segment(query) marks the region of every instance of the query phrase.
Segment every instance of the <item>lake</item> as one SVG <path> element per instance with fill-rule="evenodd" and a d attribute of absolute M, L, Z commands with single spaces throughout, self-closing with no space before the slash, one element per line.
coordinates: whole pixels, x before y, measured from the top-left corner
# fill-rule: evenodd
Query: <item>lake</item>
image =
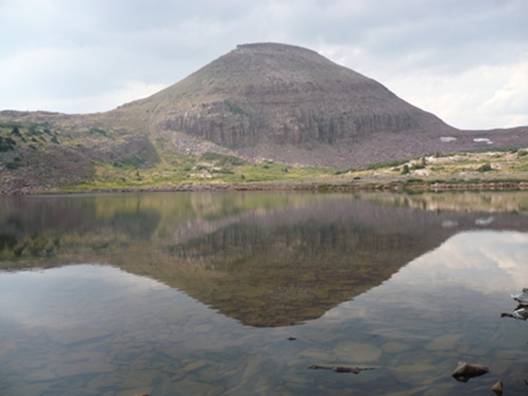
<path fill-rule="evenodd" d="M 0 395 L 9 395 L 231 395 L 487 395 L 495 381 L 503 380 L 506 395 L 527 394 L 528 323 L 499 316 L 516 308 L 510 295 L 528 286 L 528 193 L 453 193 L 408 195 L 379 193 L 337 194 L 254 192 L 208 193 L 204 192 L 12 197 L 0 199 Z M 490 373 L 461 384 L 450 376 L 459 360 L 489 366 Z M 357 374 L 308 369 L 313 365 L 346 366 L 369 368 Z"/>

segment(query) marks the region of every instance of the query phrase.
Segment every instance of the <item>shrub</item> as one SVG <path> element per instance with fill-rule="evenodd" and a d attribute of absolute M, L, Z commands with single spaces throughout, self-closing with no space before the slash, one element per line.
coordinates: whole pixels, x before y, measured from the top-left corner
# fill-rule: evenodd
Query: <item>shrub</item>
<path fill-rule="evenodd" d="M 91 127 L 89 130 L 89 133 L 93 134 L 97 134 L 105 136 L 108 136 L 106 131 L 100 128 L 95 127 Z"/>
<path fill-rule="evenodd" d="M 404 164 L 401 173 L 402 175 L 406 175 L 410 173 L 410 170 L 408 165 L 406 164 Z"/>
<path fill-rule="evenodd" d="M 405 163 L 407 161 L 403 160 L 394 160 L 396 161 L 391 161 L 379 163 L 376 163 L 368 165 L 366 169 L 369 170 L 373 170 L 388 167 L 396 167 Z"/>
<path fill-rule="evenodd" d="M 16 143 L 12 138 L 8 137 L 6 138 L 0 137 L 0 152 L 3 152 L 13 150 Z"/>
<path fill-rule="evenodd" d="M 140 168 L 144 166 L 145 164 L 145 159 L 139 156 L 139 155 L 135 155 L 121 160 L 120 163 L 121 163 L 123 167 Z"/>
<path fill-rule="evenodd" d="M 44 133 L 46 129 L 49 129 L 47 124 L 45 123 L 43 124 L 31 124 L 28 129 L 28 133 L 31 135 L 36 136 L 40 136 Z"/>
<path fill-rule="evenodd" d="M 234 172 L 230 169 L 228 168 L 216 167 L 211 169 L 212 173 L 223 174 L 234 174 Z"/>
<path fill-rule="evenodd" d="M 213 161 L 222 166 L 232 165 L 236 166 L 245 164 L 245 161 L 240 158 L 234 156 L 228 155 L 212 152 L 205 152 L 201 157 L 202 160 L 209 161 Z"/>
<path fill-rule="evenodd" d="M 485 172 L 492 171 L 493 169 L 489 163 L 488 163 L 481 165 L 477 170 L 480 172 Z"/>
<path fill-rule="evenodd" d="M 241 115 L 245 115 L 246 113 L 242 108 L 237 105 L 226 100 L 224 103 L 229 111 L 235 114 Z"/>
<path fill-rule="evenodd" d="M 14 126 L 11 131 L 11 134 L 15 136 L 21 137 L 21 134 L 19 128 L 16 126 Z"/>

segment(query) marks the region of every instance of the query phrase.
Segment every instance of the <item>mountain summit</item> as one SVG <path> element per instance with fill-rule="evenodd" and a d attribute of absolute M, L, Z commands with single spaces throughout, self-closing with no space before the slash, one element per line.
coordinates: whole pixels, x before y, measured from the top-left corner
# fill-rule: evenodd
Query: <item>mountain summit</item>
<path fill-rule="evenodd" d="M 148 98 L 123 106 L 121 112 L 149 112 L 152 129 L 180 131 L 249 154 L 253 149 L 265 156 L 266 146 L 275 145 L 313 148 L 318 145 L 355 145 L 379 133 L 392 135 L 400 133 L 425 134 L 449 134 L 454 130 L 436 117 L 417 108 L 400 99 L 381 84 L 354 71 L 336 64 L 311 50 L 289 45 L 272 43 L 242 44 L 234 50 L 212 62 L 183 80 Z M 336 163 L 329 157 L 324 163 L 330 165 Z"/>
<path fill-rule="evenodd" d="M 436 152 L 440 153 L 497 148 L 528 146 L 528 132 L 526 128 L 486 131 L 462 131 L 448 125 L 434 115 L 407 103 L 375 80 L 335 63 L 312 50 L 290 45 L 273 43 L 256 43 L 240 45 L 177 83 L 149 97 L 129 103 L 105 113 L 70 115 L 56 113 L 0 111 L 0 181 L 17 189 L 34 185 L 51 187 L 68 183 L 77 183 L 90 178 L 98 165 L 125 166 L 148 168 L 182 155 L 199 157 L 207 152 L 226 154 L 251 162 L 267 159 L 288 164 L 348 168 L 408 158 Z"/>

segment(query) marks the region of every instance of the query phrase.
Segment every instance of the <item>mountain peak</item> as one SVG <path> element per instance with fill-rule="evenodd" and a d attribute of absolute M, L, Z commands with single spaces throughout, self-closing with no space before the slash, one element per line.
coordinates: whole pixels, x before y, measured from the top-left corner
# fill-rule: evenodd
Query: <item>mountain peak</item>
<path fill-rule="evenodd" d="M 350 69 L 339 65 L 312 50 L 289 44 L 263 42 L 243 44 L 208 64 L 186 78 L 149 98 L 134 103 L 128 108 L 134 112 L 140 105 L 149 115 L 150 129 L 181 132 L 211 141 L 216 144 L 249 153 L 256 147 L 267 147 L 274 145 L 310 146 L 315 144 L 349 146 L 355 141 L 363 141 L 375 134 L 419 133 L 423 131 L 447 131 L 452 130 L 436 117 L 422 111 L 400 99 L 381 84 Z M 326 158 L 325 164 L 340 163 L 347 160 Z"/>
<path fill-rule="evenodd" d="M 242 44 L 238 44 L 235 51 L 260 52 L 260 53 L 273 52 L 285 52 L 296 53 L 303 52 L 320 55 L 316 51 L 306 48 L 299 46 L 288 44 L 272 42 L 259 42 L 255 43 L 248 43 Z"/>

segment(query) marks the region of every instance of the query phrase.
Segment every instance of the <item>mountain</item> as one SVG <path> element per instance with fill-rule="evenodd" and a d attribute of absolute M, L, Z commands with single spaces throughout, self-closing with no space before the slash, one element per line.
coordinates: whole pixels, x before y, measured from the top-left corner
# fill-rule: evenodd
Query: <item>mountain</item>
<path fill-rule="evenodd" d="M 126 113 L 146 112 L 152 115 L 151 126 L 159 129 L 180 131 L 212 141 L 220 145 L 241 149 L 265 144 L 290 145 L 296 146 L 308 143 L 319 143 L 333 145 L 343 140 L 358 141 L 373 133 L 434 130 L 449 133 L 452 129 L 437 118 L 418 109 L 401 100 L 380 84 L 349 69 L 339 66 L 313 51 L 297 47 L 279 44 L 250 44 L 239 46 L 233 51 L 223 56 L 176 84 L 146 99 L 125 106 L 119 110 Z"/>
<path fill-rule="evenodd" d="M 81 182 L 93 176 L 96 164 L 115 164 L 146 168 L 154 166 L 174 155 L 198 156 L 211 152 L 243 158 L 248 161 L 268 159 L 287 164 L 325 166 L 347 168 L 408 158 L 434 152 L 448 152 L 528 145 L 528 128 L 486 131 L 462 131 L 448 125 L 437 117 L 406 102 L 379 83 L 352 70 L 339 65 L 311 50 L 289 45 L 272 43 L 258 43 L 241 45 L 177 83 L 147 98 L 132 102 L 105 113 L 81 115 L 65 115 L 60 113 L 0 111 L 0 162 L 3 166 L 1 182 L 20 188 L 36 186 L 46 187 Z"/>

